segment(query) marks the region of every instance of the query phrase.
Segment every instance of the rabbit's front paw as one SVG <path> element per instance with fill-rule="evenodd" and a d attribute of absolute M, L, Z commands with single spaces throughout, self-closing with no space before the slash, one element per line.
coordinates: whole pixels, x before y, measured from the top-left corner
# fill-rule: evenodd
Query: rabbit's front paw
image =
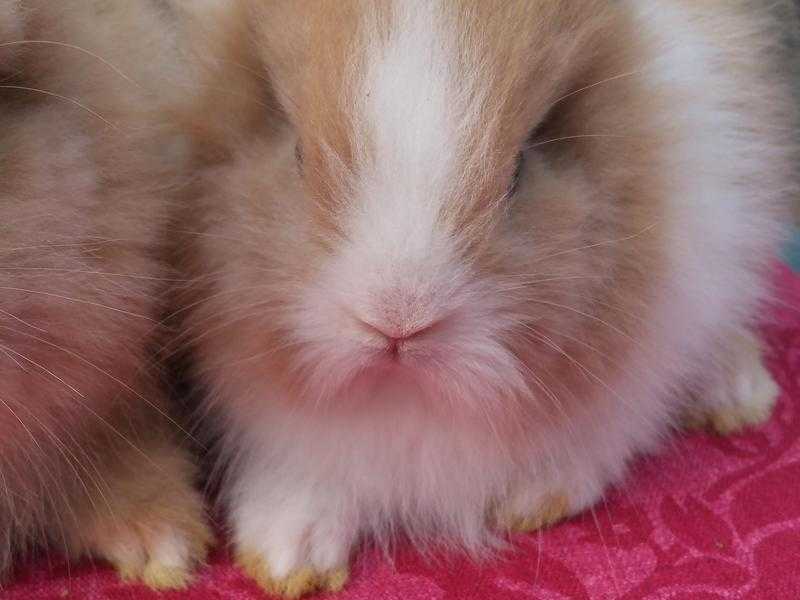
<path fill-rule="evenodd" d="M 349 578 L 348 565 L 352 536 L 342 515 L 330 506 L 325 506 L 318 494 L 295 491 L 277 495 L 274 488 L 268 491 L 267 497 L 260 499 L 252 492 L 245 495 L 248 499 L 233 507 L 237 564 L 267 592 L 285 598 L 293 599 L 318 591 L 340 591 Z"/>

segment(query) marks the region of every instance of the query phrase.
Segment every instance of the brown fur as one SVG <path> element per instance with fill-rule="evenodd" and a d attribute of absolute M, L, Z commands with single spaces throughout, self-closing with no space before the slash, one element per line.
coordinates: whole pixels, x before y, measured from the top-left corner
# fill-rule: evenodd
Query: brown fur
<path fill-rule="evenodd" d="M 498 223 L 504 220 L 509 204 L 497 201 L 506 190 L 515 159 L 534 123 L 544 121 L 530 144 L 544 142 L 529 157 L 527 198 L 517 198 L 513 225 L 522 237 L 537 235 L 539 257 L 617 239 L 631 239 L 624 244 L 602 244 L 594 252 L 568 252 L 547 261 L 546 275 L 571 277 L 580 283 L 566 287 L 560 282 L 538 285 L 530 311 L 543 317 L 536 328 L 564 352 L 556 352 L 546 343 L 520 345 L 516 351 L 550 370 L 545 382 L 566 398 L 579 398 L 587 376 L 576 364 L 586 364 L 599 378 L 613 376 L 614 364 L 624 363 L 642 306 L 658 292 L 650 273 L 658 270 L 662 245 L 658 229 L 664 185 L 649 168 L 670 132 L 653 132 L 646 117 L 653 103 L 639 78 L 627 78 L 558 101 L 569 93 L 631 70 L 644 50 L 633 44 L 621 48 L 607 30 L 624 31 L 625 18 L 603 2 L 552 2 L 543 7 L 529 3 L 452 3 L 451 9 L 470 34 L 462 40 L 464 61 L 479 66 L 492 81 L 484 108 L 486 126 L 461 153 L 466 179 L 443 216 L 485 273 L 502 277 L 530 271 L 524 263 L 538 265 L 527 250 L 515 257 L 515 247 L 504 247 Z M 336 1 L 307 5 L 284 2 L 251 2 L 249 27 L 265 69 L 271 74 L 272 88 L 295 132 L 304 157 L 300 183 L 286 127 L 253 102 L 249 111 L 273 123 L 273 137 L 265 142 L 245 143 L 234 172 L 214 171 L 214 186 L 242 199 L 257 238 L 224 223 L 228 200 L 212 200 L 196 211 L 192 232 L 218 226 L 241 243 L 196 262 L 189 272 L 203 279 L 243 261 L 236 254 L 258 246 L 261 234 L 277 246 L 263 262 L 281 275 L 291 273 L 301 280 L 312 273 L 329 249 L 339 213 L 351 209 L 342 174 L 355 168 L 351 142 L 370 133 L 355 130 L 347 115 L 353 100 L 346 91 L 357 88 L 358 63 L 352 61 L 362 43 L 363 12 L 379 23 L 388 6 Z M 215 364 L 278 347 L 271 355 L 278 364 L 291 364 L 293 350 L 280 332 L 259 342 L 238 329 L 252 330 L 253 324 L 229 309 L 232 318 L 215 330 Z M 202 317 L 192 334 L 219 320 L 205 311 L 216 310 L 211 302 L 195 307 Z M 551 139 L 580 135 L 585 132 L 612 133 L 611 137 L 547 143 Z M 293 248 L 307 235 L 319 242 L 300 257 Z M 589 331 L 593 350 L 552 331 L 568 336 Z M 185 303 L 196 302 L 213 291 L 195 285 Z M 204 238 L 181 241 L 183 255 L 197 257 L 190 248 Z M 243 306 L 258 300 L 258 292 L 244 293 L 235 299 Z M 280 210 L 292 226 L 270 222 L 273 210 Z M 219 72 L 238 94 L 237 81 L 223 68 Z M 213 121 L 217 112 L 204 112 L 196 121 Z M 563 310 L 553 304 L 565 304 L 588 316 Z M 266 337 L 275 324 L 260 324 Z M 576 161 L 585 166 L 580 171 L 568 166 Z M 647 185 L 637 182 L 646 173 Z M 603 181 L 593 175 L 603 170 Z M 272 155 L 270 165 L 261 156 Z M 610 331 L 604 322 L 617 324 Z M 303 198 L 298 184 L 309 194 Z M 192 340 L 189 332 L 180 341 Z"/>
<path fill-rule="evenodd" d="M 111 2 L 55 5 L 29 0 L 22 5 L 27 39 L 57 42 L 20 44 L 12 87 L 0 90 L 2 129 L 0 136 L 0 205 L 2 241 L 0 252 L 0 487 L 0 573 L 6 572 L 15 556 L 42 546 L 64 551 L 71 558 L 86 552 L 114 561 L 129 575 L 168 585 L 151 573 L 159 567 L 148 556 L 161 536 L 173 532 L 188 539 L 190 561 L 202 560 L 209 538 L 202 500 L 192 486 L 194 467 L 177 440 L 186 434 L 178 432 L 150 354 L 158 341 L 164 286 L 170 274 L 162 259 L 169 189 L 176 183 L 175 139 L 161 123 L 168 102 L 142 85 L 150 53 L 164 61 L 170 51 L 169 37 L 158 31 L 147 32 L 148 20 L 161 18 L 149 11 Z M 143 533 L 129 540 L 129 547 L 143 554 L 143 564 L 121 564 L 114 551 L 125 531 Z"/>
<path fill-rule="evenodd" d="M 514 341 L 516 353 L 548 372 L 542 379 L 570 404 L 582 399 L 585 386 L 613 378 L 629 353 L 641 351 L 633 341 L 649 306 L 662 292 L 657 274 L 664 268 L 663 205 L 672 184 L 651 168 L 670 146 L 671 130 L 654 128 L 650 115 L 675 98 L 654 98 L 638 69 L 649 50 L 630 28 L 626 15 L 605 1 L 585 0 L 578 2 L 454 2 L 446 4 L 467 33 L 460 41 L 464 61 L 492 82 L 483 110 L 486 125 L 461 152 L 466 177 L 442 217 L 463 241 L 467 254 L 487 275 L 568 280 L 521 286 L 520 311 L 538 316 L 533 338 Z M 243 72 L 224 68 L 232 56 L 240 63 L 245 49 L 271 78 L 266 91 L 269 113 L 254 99 L 239 106 L 240 112 L 267 125 L 260 140 L 247 129 L 214 141 L 226 147 L 231 164 L 211 171 L 206 199 L 191 203 L 192 230 L 238 240 L 236 244 L 203 249 L 209 239 L 199 236 L 181 241 L 180 254 L 196 282 L 181 303 L 192 306 L 192 324 L 176 343 L 189 343 L 203 329 L 214 334 L 213 350 L 206 348 L 212 369 L 238 362 L 242 357 L 264 354 L 265 373 L 288 374 L 296 349 L 274 315 L 291 304 L 297 286 L 309 281 L 336 246 L 341 215 L 353 209 L 346 181 L 355 168 L 354 139 L 368 148 L 370 132 L 358 130 L 350 117 L 361 72 L 358 56 L 363 51 L 364 29 L 381 28 L 392 4 L 339 0 L 314 3 L 239 0 L 236 4 L 240 20 L 234 50 L 216 44 L 219 69 L 206 71 L 209 86 L 223 87 L 244 100 Z M 269 316 L 216 305 L 217 275 L 259 282 L 246 266 L 256 255 L 262 268 L 275 274 L 270 283 L 286 281 L 285 293 L 271 299 Z M 516 154 L 537 122 L 526 174 L 527 188 L 512 209 L 499 200 L 507 186 Z M 257 306 L 264 292 L 244 290 L 234 298 L 238 307 Z M 214 122 L 218 113 L 205 103 L 191 117 L 198 122 Z M 718 3 L 722 12 L 750 14 L 750 2 Z M 536 237 L 536 250 L 514 245 L 527 237 Z M 302 167 L 295 165 L 294 144 L 302 150 Z M 510 209 L 516 212 L 509 225 L 503 224 Z M 760 78 L 772 76 L 766 63 Z M 259 338 L 246 334 L 256 329 L 264 332 Z M 269 240 L 269 252 L 260 251 L 264 240 Z"/>
<path fill-rule="evenodd" d="M 327 568 L 306 546 L 350 545 L 344 534 L 314 541 L 315 528 L 348 521 L 350 504 L 367 515 L 355 525 L 380 538 L 404 526 L 423 541 L 439 527 L 471 549 L 483 541 L 470 525 L 483 505 L 507 514 L 506 526 L 540 527 L 588 506 L 621 477 L 630 454 L 653 449 L 685 401 L 665 392 L 694 385 L 695 368 L 723 404 L 756 404 L 761 419 L 771 407 L 769 395 L 737 398 L 722 364 L 734 364 L 744 377 L 762 377 L 757 352 L 732 361 L 722 341 L 748 327 L 763 289 L 761 266 L 771 258 L 795 175 L 787 173 L 792 149 L 782 133 L 792 119 L 761 14 L 751 1 L 675 2 L 688 18 L 675 26 L 673 13 L 636 15 L 635 4 L 587 0 L 543 2 L 457 1 L 430 4 L 446 12 L 441 33 L 392 10 L 397 2 L 240 0 L 233 18 L 245 19 L 225 31 L 248 32 L 233 43 L 212 46 L 221 55 L 202 83 L 237 93 L 251 88 L 224 66 L 231 56 L 259 66 L 268 76 L 268 113 L 256 100 L 239 105 L 241 115 L 221 137 L 198 135 L 203 172 L 176 214 L 189 233 L 174 240 L 176 261 L 187 280 L 176 295 L 179 334 L 171 351 L 188 350 L 208 408 L 220 410 L 208 423 L 223 440 L 223 457 L 230 458 L 233 529 L 243 567 L 266 588 L 289 596 L 314 590 Z M 383 48 L 407 24 L 410 32 L 394 52 L 413 52 L 413 41 L 441 34 L 448 58 L 411 56 L 408 102 L 424 108 L 427 84 L 442 83 L 454 113 L 470 126 L 467 139 L 417 140 L 401 135 L 405 92 L 392 63 L 379 60 Z M 662 24 L 685 36 L 699 56 L 706 41 L 725 76 L 709 97 L 696 88 L 696 71 L 656 30 Z M 725 122 L 744 181 L 728 170 L 717 176 L 718 157 L 692 155 L 719 114 L 735 115 Z M 279 505 L 321 489 L 345 497 L 339 510 L 325 506 L 297 515 Z M 447 184 L 402 181 L 429 174 L 420 161 L 396 166 L 420 146 L 431 162 L 442 156 Z M 283 514 L 304 531 L 302 551 L 281 533 Z M 710 297 L 729 323 L 686 308 Z M 372 75 L 392 98 L 365 107 Z M 191 115 L 192 122 L 213 122 L 218 113 L 203 99 Z M 385 151 L 383 170 L 370 170 L 379 143 L 399 145 L 398 155 Z M 263 515 L 264 530 L 249 531 L 261 494 L 272 509 Z M 293 570 L 275 575 L 269 553 L 291 555 Z M 750 107 L 733 85 L 747 81 L 760 98 Z M 518 154 L 526 156 L 516 194 L 508 194 Z M 460 480 L 458 451 L 463 440 L 473 462 Z M 433 128 L 450 116 L 434 111 L 413 126 Z M 706 183 L 704 168 L 714 171 L 708 199 L 686 181 Z M 383 365 L 396 357 L 397 377 L 383 388 Z M 730 201 L 732 219 L 707 228 L 709 214 L 723 215 Z M 748 157 L 754 150 L 776 157 L 769 166 Z M 722 275 L 708 284 L 697 274 L 717 267 Z M 471 370 L 482 358 L 492 371 L 474 378 Z M 545 502 L 518 505 L 517 492 Z M 721 259 L 733 231 L 739 245 Z M 752 48 L 738 48 L 736 39 L 759 39 Z M 216 12 L 197 18 L 213 30 Z M 503 377 L 525 379 L 518 393 Z M 454 81 L 448 78 L 452 55 L 459 63 Z M 368 70 L 373 65 L 389 70 L 385 80 Z M 666 66 L 656 64 L 662 52 L 674 52 Z M 260 118 L 262 127 L 235 129 Z M 733 299 L 728 283 L 745 288 Z M 697 101 L 699 118 L 685 114 Z M 659 67 L 675 78 L 664 84 Z M 702 64 L 708 76 L 718 65 Z"/>

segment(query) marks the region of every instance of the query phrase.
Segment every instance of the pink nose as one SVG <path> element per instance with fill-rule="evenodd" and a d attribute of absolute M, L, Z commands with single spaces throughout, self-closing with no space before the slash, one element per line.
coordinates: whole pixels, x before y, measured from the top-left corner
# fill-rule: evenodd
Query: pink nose
<path fill-rule="evenodd" d="M 422 336 L 434 328 L 435 323 L 422 325 L 416 327 L 403 330 L 398 330 L 386 325 L 378 325 L 362 320 L 361 321 L 365 329 L 384 338 L 386 342 L 386 349 L 388 353 L 394 356 L 398 355 L 401 350 L 404 343 L 413 338 L 417 338 Z"/>

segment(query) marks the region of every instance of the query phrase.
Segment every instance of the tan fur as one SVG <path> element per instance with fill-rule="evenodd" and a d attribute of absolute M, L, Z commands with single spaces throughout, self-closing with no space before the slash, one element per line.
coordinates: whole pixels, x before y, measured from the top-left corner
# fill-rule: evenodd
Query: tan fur
<path fill-rule="evenodd" d="M 474 178 L 464 182 L 467 198 L 460 198 L 458 215 L 483 218 L 486 199 L 497 198 L 504 192 L 519 149 L 533 124 L 542 118 L 552 102 L 567 90 L 570 78 L 581 75 L 585 59 L 577 51 L 592 42 L 610 17 L 605 2 L 553 2 L 543 6 L 526 3 L 490 3 L 454 2 L 446 5 L 451 18 L 465 22 L 460 28 L 469 33 L 460 39 L 465 71 L 479 67 L 493 80 L 482 108 L 482 120 L 486 125 L 464 148 L 460 148 L 465 173 L 472 173 Z M 257 39 L 266 69 L 273 74 L 276 91 L 297 130 L 303 150 L 305 181 L 314 197 L 334 211 L 347 201 L 347 190 L 331 188 L 341 179 L 341 169 L 353 169 L 352 139 L 369 146 L 370 132 L 360 131 L 350 117 L 362 70 L 357 58 L 365 41 L 365 30 L 385 28 L 391 12 L 392 3 L 370 3 L 350 0 L 299 6 L 291 2 L 252 2 Z M 484 235 L 483 227 L 473 229 L 475 237 Z M 307 68 L 297 69 L 296 64 L 304 64 Z"/>
<path fill-rule="evenodd" d="M 245 550 L 237 552 L 236 563 L 265 590 L 269 593 L 289 600 L 293 600 L 314 592 L 328 592 L 335 593 L 341 591 L 349 578 L 349 569 L 343 568 L 325 573 L 317 573 L 309 568 L 302 569 L 283 579 L 275 579 L 270 573 L 269 566 L 257 552 Z"/>
<path fill-rule="evenodd" d="M 746 378 L 762 374 L 758 356 L 741 362 L 712 318 L 684 319 L 690 302 L 716 298 L 737 334 L 749 327 L 762 292 L 762 266 L 771 258 L 797 177 L 791 170 L 792 145 L 783 132 L 794 117 L 758 5 L 747 0 L 665 3 L 665 15 L 641 17 L 632 4 L 579 0 L 545 2 L 451 1 L 430 4 L 442 14 L 443 32 L 400 22 L 398 2 L 239 0 L 231 31 L 247 31 L 247 42 L 213 46 L 223 57 L 203 83 L 242 93 L 254 84 L 220 66 L 243 49 L 268 77 L 268 113 L 255 100 L 238 106 L 247 119 L 262 119 L 260 128 L 235 131 L 241 120 L 214 140 L 198 133 L 198 143 L 217 152 L 198 151 L 203 173 L 187 193 L 177 220 L 191 232 L 174 240 L 176 262 L 189 281 L 177 287 L 177 334 L 172 351 L 189 350 L 196 378 L 207 389 L 206 407 L 218 410 L 223 457 L 231 459 L 234 506 L 241 495 L 265 493 L 274 504 L 327 487 L 345 496 L 343 514 L 353 504 L 367 515 L 357 524 L 380 539 L 405 526 L 424 542 L 437 525 L 472 549 L 483 541 L 469 526 L 481 507 L 500 507 L 502 528 L 544 527 L 592 504 L 608 484 L 619 481 L 631 454 L 652 449 L 687 402 L 671 394 L 703 380 L 730 405 L 730 363 Z M 447 58 L 430 65 L 416 55 L 409 68 L 424 71 L 407 96 L 414 108 L 424 107 L 425 86 L 440 76 L 452 97 L 467 97 L 468 135 L 441 140 L 441 155 L 456 164 L 446 185 L 406 189 L 390 154 L 384 171 L 369 172 L 385 124 L 387 146 L 401 136 L 403 86 L 386 84 L 395 115 L 363 114 L 376 59 L 404 24 L 413 30 L 395 52 L 411 52 L 414 38 L 445 38 Z M 491 377 L 485 405 L 468 406 L 470 368 L 439 371 L 451 396 L 426 380 L 425 351 L 443 363 L 471 347 L 443 334 L 405 363 L 424 391 L 381 389 L 381 375 L 354 321 L 370 324 L 348 301 L 381 317 L 404 312 L 404 293 L 413 307 L 435 304 L 443 320 L 478 328 L 496 318 L 499 325 L 474 345 L 498 343 L 525 379 L 520 399 Z M 255 532 L 236 530 L 239 539 L 262 535 L 259 549 L 240 544 L 240 565 L 266 589 L 289 597 L 316 589 L 313 553 L 299 550 L 274 527 Z M 728 172 L 710 182 L 710 199 L 682 180 L 679 164 L 704 183 L 703 167 L 718 168 L 718 157 L 694 157 L 684 108 L 702 100 L 701 128 L 716 122 L 717 112 L 736 115 L 725 122 L 747 182 Z M 734 88 L 724 102 L 695 88 L 690 60 L 699 59 L 704 41 L 714 46 L 724 86 L 746 81 L 764 97 L 750 107 Z M 719 258 L 727 226 L 700 228 L 685 198 L 704 206 L 696 215 L 724 214 L 729 201 L 737 232 L 752 219 L 751 257 Z M 660 40 L 653 21 L 668 27 L 676 5 L 683 13 L 677 30 L 698 45 L 697 56 L 675 58 L 673 82 L 658 80 L 658 58 L 671 45 Z M 470 484 L 466 494 L 447 452 L 465 440 L 475 464 L 501 456 L 486 473 L 463 465 Z M 364 365 L 370 394 L 325 372 L 310 386 L 314 358 L 332 371 Z M 360 228 L 412 236 L 419 221 L 424 231 L 415 255 L 398 240 L 384 246 Z M 732 284 L 747 283 L 740 304 L 717 281 L 705 287 L 698 273 L 719 268 Z M 296 558 L 288 577 L 275 581 L 265 558 L 271 552 Z M 311 531 L 328 517 L 328 505 L 297 517 Z M 436 278 L 461 277 L 462 285 L 475 293 L 465 301 Z M 218 114 L 202 100 L 190 120 L 212 123 Z M 508 197 L 517 156 L 526 151 L 517 193 Z M 419 217 L 405 230 L 379 212 L 384 205 L 394 218 Z M 372 447 L 383 470 L 364 463 L 361 444 Z M 707 258 L 697 230 L 717 236 Z M 253 481 L 236 479 L 253 452 Z M 685 322 L 685 349 L 667 321 Z M 776 156 L 769 166 L 748 157 L 753 150 Z M 365 173 L 392 180 L 359 188 Z M 413 125 L 435 127 L 444 109 Z M 454 83 L 441 73 L 457 55 Z M 670 311 L 671 295 L 680 296 L 683 315 Z M 437 305 L 439 287 L 457 308 Z M 424 215 L 426 193 L 438 212 Z M 214 12 L 197 17 L 213 30 Z M 736 45 L 752 36 L 760 43 L 745 49 Z M 411 208 L 404 214 L 402 200 L 416 194 Z M 693 243 L 694 263 L 680 254 Z M 411 160 L 412 176 L 427 171 Z M 473 304 L 491 307 L 474 317 Z M 498 314 L 482 294 L 499 301 Z M 719 357 L 701 354 L 712 345 Z M 245 526 L 257 518 L 245 510 Z M 639 31 L 645 18 L 652 31 Z"/>
<path fill-rule="evenodd" d="M 75 554 L 91 554 L 109 560 L 124 579 L 141 581 L 154 588 L 185 588 L 191 580 L 191 573 L 180 566 L 165 564 L 152 554 L 156 550 L 164 535 L 174 531 L 186 533 L 189 544 L 189 554 L 194 562 L 203 560 L 212 541 L 211 533 L 205 524 L 205 513 L 202 498 L 185 484 L 195 479 L 195 467 L 183 451 L 176 447 L 173 440 L 168 438 L 138 441 L 138 449 L 130 449 L 110 466 L 111 471 L 105 476 L 106 488 L 102 495 L 93 499 L 97 504 L 94 510 L 84 510 L 85 516 L 79 519 L 82 528 L 74 533 L 75 539 L 71 545 L 76 550 Z M 141 548 L 140 552 L 130 554 L 131 548 Z"/>
<path fill-rule="evenodd" d="M 732 332 L 729 336 L 722 338 L 723 347 L 718 351 L 721 358 L 720 372 L 693 393 L 701 398 L 688 408 L 684 417 L 684 424 L 690 428 L 708 428 L 721 435 L 729 435 L 761 424 L 769 420 L 781 390 L 762 362 L 762 344 L 753 333 Z"/>
<path fill-rule="evenodd" d="M 544 498 L 538 506 L 530 507 L 530 514 L 521 515 L 505 510 L 502 506 L 498 508 L 493 518 L 493 525 L 505 531 L 517 533 L 525 533 L 542 529 L 554 525 L 568 516 L 570 511 L 568 498 L 562 495 L 554 494 Z"/>
<path fill-rule="evenodd" d="M 168 27 L 151 29 L 163 17 L 144 5 L 110 2 L 56 4 L 28 0 L 22 4 L 24 40 L 36 41 L 19 45 L 14 87 L 1 89 L 0 180 L 0 349 L 0 573 L 10 566 L 12 558 L 43 546 L 65 553 L 71 559 L 87 552 L 115 562 L 115 547 L 128 535 L 128 551 L 146 555 L 170 536 L 187 540 L 188 561 L 159 572 L 159 564 L 115 565 L 123 572 L 159 586 L 185 583 L 192 563 L 203 559 L 210 536 L 199 494 L 193 489 L 194 467 L 177 440 L 187 434 L 179 432 L 160 382 L 161 373 L 150 357 L 158 341 L 164 286 L 170 274 L 162 259 L 169 189 L 177 183 L 180 141 L 162 121 L 171 99 L 148 74 L 148 68 L 166 68 L 173 48 Z"/>
<path fill-rule="evenodd" d="M 514 260 L 537 264 L 527 251 L 508 263 L 509 249 L 491 229 L 509 208 L 498 200 L 507 187 L 515 159 L 533 123 L 546 119 L 532 144 L 589 132 L 608 133 L 612 136 L 544 144 L 530 154 L 527 197 L 518 199 L 513 225 L 524 236 L 536 231 L 539 257 L 615 239 L 627 239 L 625 244 L 602 244 L 593 252 L 570 252 L 547 260 L 547 274 L 569 276 L 580 282 L 579 290 L 556 282 L 537 286 L 535 313 L 542 314 L 541 331 L 565 352 L 555 352 L 545 344 L 526 344 L 515 349 L 529 360 L 545 361 L 547 384 L 556 386 L 567 400 L 580 397 L 587 379 L 578 362 L 605 379 L 632 349 L 627 337 L 636 330 L 638 309 L 657 293 L 654 280 L 646 275 L 658 270 L 663 244 L 658 226 L 665 187 L 649 166 L 668 142 L 669 132 L 653 132 L 647 118 L 653 102 L 639 77 L 622 78 L 608 86 L 597 86 L 589 96 L 577 94 L 557 103 L 557 117 L 545 118 L 558 99 L 578 89 L 630 71 L 644 50 L 634 44 L 622 47 L 606 31 L 611 27 L 624 36 L 625 17 L 602 2 L 555 2 L 543 8 L 531 3 L 448 3 L 472 36 L 462 40 L 466 62 L 480 63 L 493 84 L 484 109 L 486 128 L 476 132 L 471 146 L 459 150 L 464 166 L 476 165 L 443 216 L 487 275 L 507 276 L 531 270 Z M 347 116 L 359 64 L 352 61 L 363 38 L 364 19 L 354 17 L 365 12 L 379 22 L 389 4 L 369 5 L 337 1 L 306 5 L 289 2 L 250 2 L 251 22 L 264 66 L 272 76 L 273 87 L 295 129 L 303 153 L 302 178 L 298 185 L 289 133 L 276 123 L 272 141 L 260 142 L 241 153 L 237 174 L 215 173 L 216 185 L 256 201 L 246 206 L 260 232 L 250 240 L 249 233 L 233 229 L 224 235 L 244 236 L 238 248 L 257 246 L 263 234 L 276 246 L 265 261 L 280 273 L 311 274 L 336 235 L 337 213 L 347 210 L 352 198 L 339 185 L 354 164 L 350 144 L 364 132 L 354 131 Z M 250 339 L 237 331 L 253 327 L 245 319 L 218 331 L 220 365 L 229 354 L 244 356 Z M 196 214 L 198 231 L 224 218 L 225 202 L 213 200 Z M 191 271 L 198 276 L 239 260 L 222 251 Z M 277 361 L 292 361 L 285 337 L 263 339 Z M 580 330 L 589 332 L 594 350 L 554 334 L 573 335 Z M 311 236 L 320 244 L 301 256 L 295 252 L 296 240 Z M 270 213 L 280 209 L 288 221 L 271 234 Z M 544 303 L 568 304 L 589 317 L 580 317 Z M 182 241 L 182 255 L 191 256 L 190 245 L 204 240 L 199 238 Z M 600 182 L 590 174 L 602 167 L 605 178 Z M 585 167 L 580 171 L 567 166 L 578 159 Z M 269 165 L 260 157 L 269 151 L 274 156 Z M 604 321 L 616 322 L 617 328 L 609 331 Z M 195 299 L 203 296 L 199 287 L 192 288 Z M 215 120 L 212 111 L 197 120 Z M 539 34 L 507 35 L 516 30 Z M 287 212 L 286 197 L 296 197 Z M 586 200 L 587 188 L 591 188 L 592 203 Z M 625 102 L 626 112 L 616 110 Z"/>

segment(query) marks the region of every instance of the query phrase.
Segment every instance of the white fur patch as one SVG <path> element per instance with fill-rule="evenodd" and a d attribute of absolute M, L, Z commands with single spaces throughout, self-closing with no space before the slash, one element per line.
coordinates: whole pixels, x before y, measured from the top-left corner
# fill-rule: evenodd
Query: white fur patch
<path fill-rule="evenodd" d="M 335 488 L 319 489 L 309 483 L 298 470 L 294 475 L 284 470 L 290 465 L 265 463 L 266 455 L 257 454 L 243 465 L 236 488 L 232 493 L 233 507 L 231 517 L 235 527 L 235 540 L 238 548 L 260 555 L 269 566 L 271 576 L 277 579 L 287 578 L 294 571 L 309 567 L 320 573 L 346 566 L 352 542 L 357 532 L 342 510 L 341 496 Z"/>
<path fill-rule="evenodd" d="M 377 292 L 399 292 L 399 296 L 431 296 L 440 282 L 450 282 L 461 276 L 462 267 L 455 258 L 452 241 L 441 227 L 440 213 L 452 196 L 461 175 L 457 155 L 477 117 L 462 94 L 469 86 L 465 74 L 456 72 L 457 41 L 443 22 L 442 7 L 438 2 L 414 1 L 394 4 L 394 26 L 388 40 L 380 40 L 376 32 L 368 42 L 366 73 L 358 96 L 362 101 L 353 109 L 364 118 L 355 138 L 369 144 L 369 148 L 359 148 L 358 181 L 354 191 L 356 208 L 346 226 L 353 239 L 345 264 L 355 266 L 359 272 L 343 274 L 354 288 L 371 287 Z"/>
<path fill-rule="evenodd" d="M 391 393 L 409 402 L 422 395 L 441 404 L 487 405 L 528 391 L 519 363 L 497 336 L 509 326 L 508 317 L 501 316 L 491 285 L 475 280 L 459 253 L 457 232 L 450 231 L 441 214 L 459 192 L 467 134 L 478 127 L 480 95 L 469 74 L 458 71 L 459 43 L 447 23 L 440 2 L 397 2 L 392 16 L 395 24 L 387 38 L 367 29 L 365 72 L 353 111 L 356 116 L 356 161 L 352 205 L 343 216 L 347 241 L 333 257 L 289 325 L 304 346 L 303 377 L 312 400 L 328 400 L 381 354 L 385 341 L 367 332 L 360 320 L 397 338 L 438 323 L 442 325 L 436 334 L 407 343 L 404 357 L 417 369 L 414 383 L 396 386 Z"/>
<path fill-rule="evenodd" d="M 663 169 L 667 170 L 671 184 L 668 219 L 658 227 L 669 227 L 670 268 L 663 280 L 668 284 L 662 295 L 664 301 L 653 316 L 662 337 L 660 345 L 669 348 L 676 378 L 713 367 L 714 358 L 708 352 L 719 337 L 748 324 L 765 293 L 764 268 L 773 258 L 784 229 L 778 208 L 786 191 L 787 146 L 780 131 L 764 131 L 774 123 L 764 116 L 774 104 L 782 101 L 780 84 L 775 99 L 765 85 L 747 84 L 736 76 L 735 65 L 739 63 L 755 71 L 761 57 L 758 35 L 763 35 L 752 11 L 748 18 L 736 14 L 733 6 L 729 15 L 718 15 L 700 5 L 696 7 L 630 2 L 631 11 L 654 45 L 653 57 L 641 70 L 654 94 L 670 99 L 670 108 L 657 125 L 676 135 Z"/>
<path fill-rule="evenodd" d="M 319 410 L 285 406 L 281 392 L 269 383 L 246 381 L 231 387 L 258 406 L 257 414 L 238 415 L 230 446 L 242 450 L 231 496 L 237 543 L 260 551 L 279 575 L 308 562 L 318 565 L 340 561 L 355 534 L 366 533 L 385 540 L 400 524 L 419 542 L 438 532 L 450 542 L 476 550 L 492 539 L 484 520 L 486 506 L 520 480 L 525 499 L 565 492 L 573 512 L 592 504 L 606 486 L 620 480 L 629 457 L 657 446 L 676 404 L 667 394 L 698 367 L 709 366 L 720 329 L 743 326 L 763 292 L 759 269 L 775 244 L 777 228 L 767 207 L 777 193 L 766 176 L 783 154 L 770 137 L 758 132 L 758 120 L 726 102 L 732 97 L 748 98 L 726 64 L 728 49 L 702 33 L 691 10 L 630 1 L 640 32 L 653 41 L 652 59 L 642 68 L 654 94 L 672 100 L 654 126 L 674 131 L 676 142 L 662 166 L 673 186 L 665 234 L 670 241 L 669 264 L 662 277 L 663 299 L 652 309 L 637 341 L 650 352 L 635 353 L 612 390 L 597 389 L 597 397 L 567 424 L 520 440 L 499 439 L 491 413 L 492 406 L 529 391 L 519 364 L 498 335 L 511 326 L 500 310 L 490 281 L 476 281 L 458 257 L 457 243 L 438 219 L 460 173 L 455 151 L 476 118 L 468 100 L 469 74 L 455 72 L 456 41 L 441 21 L 438 2 L 397 2 L 396 24 L 387 40 L 370 46 L 358 113 L 369 150 L 358 154 L 353 207 L 343 222 L 348 241 L 332 258 L 287 324 L 301 347 L 304 390 Z M 414 377 L 377 375 L 360 386 L 348 386 L 370 367 L 381 346 L 374 335 L 358 327 L 357 319 L 399 329 L 424 325 L 445 318 L 442 330 L 408 346 Z"/>

